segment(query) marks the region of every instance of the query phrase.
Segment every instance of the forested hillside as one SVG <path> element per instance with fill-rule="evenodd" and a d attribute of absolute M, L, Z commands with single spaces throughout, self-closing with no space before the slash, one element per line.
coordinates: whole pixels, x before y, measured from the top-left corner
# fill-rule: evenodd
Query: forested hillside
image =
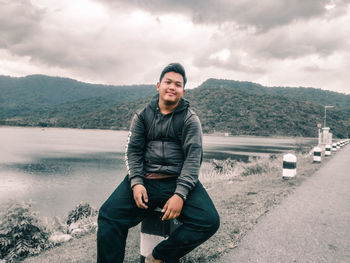
<path fill-rule="evenodd" d="M 341 93 L 334 92 L 326 90 L 311 88 L 297 87 L 299 88 L 291 87 L 265 87 L 259 84 L 254 83 L 250 82 L 246 82 L 227 80 L 209 79 L 199 86 L 205 88 L 230 88 L 230 89 L 243 91 L 250 94 L 267 95 L 272 95 L 288 97 L 294 99 L 298 99 L 306 101 L 313 102 L 317 104 L 326 105 L 332 105 L 340 109 L 350 112 L 350 95 L 346 95 Z"/>
<path fill-rule="evenodd" d="M 7 118 L 12 118 L 22 116 L 29 113 L 34 110 L 38 110 L 43 112 L 51 106 L 75 102 L 84 99 L 100 97 L 106 97 L 111 98 L 116 102 L 132 101 L 139 98 L 153 94 L 155 89 L 154 85 L 113 86 L 92 84 L 80 82 L 72 79 L 56 77 L 52 77 L 41 75 L 33 75 L 21 78 L 17 78 L 0 76 L 0 119 Z"/>
<path fill-rule="evenodd" d="M 338 93 L 310 88 L 294 88 L 264 87 L 255 83 L 209 79 L 197 88 L 191 90 L 187 90 L 185 96 L 201 119 L 204 133 L 225 132 L 235 135 L 292 136 L 317 136 L 317 123 L 323 123 L 324 105 L 333 105 L 337 107 L 327 110 L 327 123 L 336 137 L 347 137 L 350 132 L 350 96 Z M 6 77 L 0 78 L 0 108 L 4 109 L 0 114 L 0 125 L 8 125 L 54 127 L 91 128 L 110 129 L 128 129 L 133 113 L 147 103 L 156 92 L 155 86 L 150 85 L 128 86 L 120 87 L 88 84 L 67 79 L 37 76 L 20 79 L 26 87 L 6 84 Z M 3 93 L 8 90 L 12 90 L 7 94 Z M 27 97 L 22 94 L 32 94 Z M 55 81 L 60 84 L 56 86 Z"/>
<path fill-rule="evenodd" d="M 237 135 L 241 134 L 254 135 L 262 135 L 266 136 L 271 135 L 306 136 L 317 137 L 317 123 L 323 123 L 324 109 L 322 105 L 317 104 L 298 99 L 291 99 L 285 96 L 263 95 L 252 94 L 239 90 L 233 90 L 230 88 L 211 88 L 201 87 L 186 95 L 200 117 L 205 132 L 221 131 Z M 350 128 L 350 113 L 336 109 L 328 110 L 327 124 L 332 128 L 333 133 L 339 137 L 346 136 Z"/>

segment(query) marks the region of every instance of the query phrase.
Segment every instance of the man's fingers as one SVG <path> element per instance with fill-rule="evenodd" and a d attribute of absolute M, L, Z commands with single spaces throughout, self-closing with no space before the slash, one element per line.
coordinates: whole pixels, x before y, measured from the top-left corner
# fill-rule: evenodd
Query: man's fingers
<path fill-rule="evenodd" d="M 141 208 L 146 209 L 149 207 L 144 203 L 143 198 L 146 199 L 143 194 L 140 194 L 139 197 L 139 201 L 138 199 L 139 203 L 139 206 L 137 207 Z M 147 194 L 146 195 L 147 197 Z"/>
<path fill-rule="evenodd" d="M 148 203 L 148 195 L 146 189 L 143 193 L 142 191 L 143 198 L 146 203 Z"/>
<path fill-rule="evenodd" d="M 165 212 L 165 213 L 162 218 L 163 222 L 165 220 L 168 220 L 170 214 L 170 210 L 168 208 Z"/>
<path fill-rule="evenodd" d="M 174 212 L 170 215 L 169 220 L 177 218 L 179 215 L 179 213 L 178 212 Z"/>
<path fill-rule="evenodd" d="M 170 220 L 174 218 L 175 213 L 173 212 L 171 212 L 168 217 L 168 220 Z"/>
<path fill-rule="evenodd" d="M 137 206 L 142 209 L 147 209 L 148 207 L 149 206 L 145 205 L 142 201 L 138 203 Z"/>
<path fill-rule="evenodd" d="M 168 220 L 168 214 L 164 214 L 164 215 L 161 220 L 163 221 Z"/>
<path fill-rule="evenodd" d="M 169 209 L 167 210 L 166 211 L 162 218 L 163 222 L 165 220 L 169 220 L 177 218 L 177 217 L 181 214 L 175 211 L 172 211 Z"/>
<path fill-rule="evenodd" d="M 142 195 L 137 195 L 136 198 L 136 203 L 139 208 L 142 208 Z"/>
<path fill-rule="evenodd" d="M 142 185 L 136 185 L 135 187 L 134 185 L 133 191 L 134 199 L 137 206 L 138 207 L 143 209 L 147 209 L 149 207 L 144 203 L 147 202 L 148 202 L 148 196 L 146 188 Z"/>
<path fill-rule="evenodd" d="M 167 201 L 162 210 L 162 211 L 164 214 L 161 220 L 164 220 L 162 221 L 166 220 L 168 211 L 168 203 Z"/>
<path fill-rule="evenodd" d="M 170 220 L 179 217 L 179 216 L 181 213 L 183 202 L 183 201 L 179 196 L 175 195 L 169 199 L 164 206 L 162 210 L 163 213 L 164 211 L 164 214 L 162 218 L 162 220 Z"/>
<path fill-rule="evenodd" d="M 166 211 L 168 208 L 168 203 L 167 201 L 162 210 L 162 212 L 166 212 Z"/>

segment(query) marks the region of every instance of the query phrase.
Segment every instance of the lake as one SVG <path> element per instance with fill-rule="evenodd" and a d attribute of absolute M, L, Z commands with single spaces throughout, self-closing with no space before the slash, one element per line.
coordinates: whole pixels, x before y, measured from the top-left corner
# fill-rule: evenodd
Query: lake
<path fill-rule="evenodd" d="M 90 130 L 55 128 L 44 128 L 0 127 L 0 206 L 11 200 L 34 200 L 34 208 L 42 216 L 67 215 L 69 211 L 81 202 L 87 202 L 98 208 L 122 180 L 126 174 L 124 159 L 124 152 L 128 131 Z M 204 161 L 211 159 L 224 159 L 228 158 L 247 161 L 250 156 L 255 156 L 292 151 L 296 148 L 317 144 L 317 138 L 284 138 L 250 137 L 238 136 L 232 137 L 204 135 Z"/>

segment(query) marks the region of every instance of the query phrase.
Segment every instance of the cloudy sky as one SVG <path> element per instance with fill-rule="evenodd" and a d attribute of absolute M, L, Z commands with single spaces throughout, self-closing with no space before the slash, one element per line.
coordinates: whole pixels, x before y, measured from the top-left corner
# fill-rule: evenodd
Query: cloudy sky
<path fill-rule="evenodd" d="M 199 85 L 208 78 L 216 78 L 256 82 L 268 86 L 297 86 L 320 88 L 350 94 L 350 0 L 344 0 L 165 0 L 0 0 L 0 75 L 23 76 L 34 74 L 43 74 L 73 78 L 82 81 L 107 84 L 155 84 L 163 67 L 168 63 L 177 61 L 185 66 L 189 78 L 188 87 L 192 88 Z"/>

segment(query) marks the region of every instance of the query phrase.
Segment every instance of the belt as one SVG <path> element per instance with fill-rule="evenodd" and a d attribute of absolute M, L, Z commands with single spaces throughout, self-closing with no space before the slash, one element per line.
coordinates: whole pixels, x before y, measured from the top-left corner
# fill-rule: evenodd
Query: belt
<path fill-rule="evenodd" d="M 169 174 L 157 173 L 147 173 L 145 178 L 148 179 L 162 179 L 176 177 L 179 175 L 173 174 L 174 175 Z"/>

